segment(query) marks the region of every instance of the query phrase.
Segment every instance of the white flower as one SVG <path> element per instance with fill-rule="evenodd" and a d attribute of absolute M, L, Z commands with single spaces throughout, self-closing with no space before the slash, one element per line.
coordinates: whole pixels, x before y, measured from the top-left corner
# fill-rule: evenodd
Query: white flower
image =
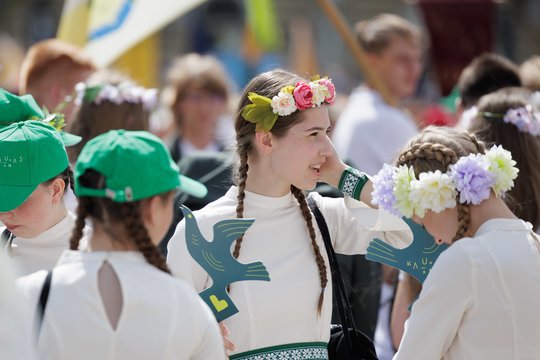
<path fill-rule="evenodd" d="M 271 105 L 273 112 L 281 116 L 286 116 L 292 114 L 297 109 L 294 98 L 292 94 L 280 91 L 277 96 L 274 96 L 272 100 Z"/>
<path fill-rule="evenodd" d="M 76 94 L 75 103 L 77 106 L 81 106 L 82 104 L 86 89 L 86 85 L 84 82 L 80 82 L 76 84 L 75 89 Z"/>
<path fill-rule="evenodd" d="M 515 167 L 516 163 L 512 158 L 510 152 L 506 150 L 501 146 L 494 146 L 485 154 L 490 163 L 489 170 L 495 176 L 495 184 L 493 188 L 496 194 L 500 196 L 505 192 L 511 189 L 514 185 L 514 181 L 517 177 L 519 170 Z"/>
<path fill-rule="evenodd" d="M 416 179 L 414 169 L 405 165 L 400 165 L 396 170 L 394 177 L 394 193 L 396 200 L 396 207 L 402 215 L 406 217 L 410 217 L 414 214 L 414 210 L 415 206 L 410 200 L 409 196 L 411 189 L 411 182 Z"/>
<path fill-rule="evenodd" d="M 441 171 L 437 170 L 433 172 L 420 173 L 419 180 L 414 180 L 411 184 L 411 190 L 409 196 L 410 200 L 415 206 L 415 213 L 420 217 L 424 217 L 426 209 L 438 213 L 444 210 L 444 209 L 456 206 L 456 192 L 452 178 L 447 174 L 443 174 Z"/>
<path fill-rule="evenodd" d="M 324 86 L 316 82 L 310 82 L 309 85 L 311 89 L 313 94 L 312 101 L 313 105 L 318 106 L 319 106 L 323 103 L 325 99 L 329 94 L 328 89 Z"/>

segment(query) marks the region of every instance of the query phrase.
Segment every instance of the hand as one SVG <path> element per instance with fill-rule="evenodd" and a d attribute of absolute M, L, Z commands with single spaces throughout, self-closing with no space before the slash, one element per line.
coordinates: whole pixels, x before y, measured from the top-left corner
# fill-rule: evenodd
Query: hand
<path fill-rule="evenodd" d="M 228 337 L 230 334 L 230 330 L 225 326 L 223 322 L 220 322 L 219 324 L 222 337 L 223 337 L 224 344 L 227 355 L 229 355 L 230 351 L 236 351 L 237 348 L 234 342 Z"/>
<path fill-rule="evenodd" d="M 326 157 L 326 161 L 321 167 L 321 172 L 320 181 L 328 184 L 336 188 L 338 187 L 341 176 L 344 170 L 347 169 L 347 165 L 340 159 L 332 143 L 329 141 L 331 147 L 331 151 L 330 155 Z"/>

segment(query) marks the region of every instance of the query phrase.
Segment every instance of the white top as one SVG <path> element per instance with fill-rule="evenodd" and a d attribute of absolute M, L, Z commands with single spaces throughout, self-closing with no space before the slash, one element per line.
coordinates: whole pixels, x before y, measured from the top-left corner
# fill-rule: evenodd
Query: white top
<path fill-rule="evenodd" d="M 538 310 L 540 299 L 540 256 L 538 252 L 538 240 L 532 238 L 531 225 L 520 220 L 504 219 L 492 219 L 481 225 L 474 238 L 461 239 L 440 255 L 426 280 L 419 298 L 413 306 L 399 350 L 394 359 L 433 360 L 437 359 L 454 360 L 484 359 L 497 360 L 511 360 L 540 359 L 540 314 Z"/>
<path fill-rule="evenodd" d="M 31 319 L 29 314 L 24 307 L 21 306 L 21 298 L 14 285 L 15 277 L 12 264 L 9 264 L 10 260 L 0 249 L 0 348 L 0 359 L 29 360 L 35 359 L 34 347 L 32 345 L 34 341 L 34 334 L 31 327 Z"/>
<path fill-rule="evenodd" d="M 225 359 L 225 352 L 218 326 L 211 312 L 190 286 L 148 264 L 140 252 L 92 252 L 88 253 L 66 250 L 53 271 L 50 293 L 38 342 L 38 350 L 42 359 L 76 359 L 81 360 L 146 359 Z M 105 261 L 111 265 L 117 276 L 122 290 L 123 306 L 116 330 L 111 327 L 98 288 L 97 272 Z M 45 277 L 45 270 L 17 279 L 17 284 L 29 301 L 34 313 Z"/>
<path fill-rule="evenodd" d="M 230 332 L 230 336 L 238 348 L 237 353 L 278 345 L 309 342 L 328 342 L 332 308 L 332 286 L 327 255 L 320 232 L 314 219 L 313 223 L 317 236 L 316 240 L 327 267 L 327 283 L 321 315 L 317 316 L 317 305 L 321 288 L 318 270 L 306 224 L 296 200 L 292 194 L 274 198 L 246 192 L 244 203 L 244 217 L 256 220 L 246 232 L 239 256 L 240 263 L 249 263 L 260 260 L 267 267 L 271 281 L 244 281 L 231 284 L 230 295 L 240 312 L 224 321 Z M 368 207 L 364 204 L 351 198 L 341 199 L 324 198 L 317 194 L 312 194 L 326 220 L 336 252 L 350 254 L 365 253 L 369 241 L 376 237 L 387 240 L 395 246 L 402 248 L 408 245 L 412 236 L 408 227 L 401 219 Z M 210 280 L 206 272 L 193 260 L 188 252 L 185 239 L 185 222 L 181 221 L 168 245 L 168 262 L 173 274 L 192 283 L 199 292 L 210 286 Z M 224 196 L 194 213 L 202 235 L 210 242 L 213 237 L 213 225 L 218 221 L 236 218 L 237 188 L 233 186 Z M 394 232 L 384 234 L 376 230 L 386 230 Z"/>
<path fill-rule="evenodd" d="M 378 93 L 364 86 L 360 86 L 353 91 L 345 108 L 338 119 L 333 134 L 333 142 L 337 152 L 342 159 L 352 162 L 353 166 L 371 175 L 378 173 L 384 163 L 391 163 L 410 139 L 418 133 L 415 122 L 400 109 L 389 105 L 384 102 Z"/>
<path fill-rule="evenodd" d="M 17 267 L 19 276 L 23 276 L 43 269 L 48 270 L 54 267 L 63 251 L 69 248 L 69 243 L 75 224 L 76 217 L 68 211 L 68 215 L 58 223 L 46 231 L 33 238 L 28 238 L 14 237 L 11 245 L 7 244 L 7 253 L 12 257 Z M 80 249 L 86 248 L 86 236 L 80 241 Z M 0 233 L 4 231 L 5 227 L 1 227 Z M 87 233 L 89 229 L 87 227 L 84 232 Z"/>

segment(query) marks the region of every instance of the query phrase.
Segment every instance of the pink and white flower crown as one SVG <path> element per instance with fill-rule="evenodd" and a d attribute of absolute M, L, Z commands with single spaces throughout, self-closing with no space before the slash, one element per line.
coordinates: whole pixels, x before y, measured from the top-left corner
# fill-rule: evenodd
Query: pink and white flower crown
<path fill-rule="evenodd" d="M 287 116 L 293 113 L 297 110 L 304 110 L 321 106 L 324 102 L 331 105 L 334 103 L 336 93 L 335 87 L 330 79 L 325 78 L 316 78 L 309 82 L 301 81 L 297 82 L 295 86 L 291 85 L 282 88 L 278 94 L 271 99 L 251 92 L 247 95 L 251 103 L 245 106 L 242 112 L 242 116 L 248 121 L 257 124 L 256 131 L 260 131 L 265 132 L 270 130 L 279 116 Z"/>

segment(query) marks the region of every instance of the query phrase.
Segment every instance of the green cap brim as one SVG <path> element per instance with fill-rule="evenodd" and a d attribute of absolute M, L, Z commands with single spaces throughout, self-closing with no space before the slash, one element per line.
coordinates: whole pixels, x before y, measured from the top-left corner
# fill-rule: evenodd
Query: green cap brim
<path fill-rule="evenodd" d="M 208 193 L 207 187 L 203 184 L 195 180 L 183 175 L 180 175 L 180 184 L 178 188 L 183 191 L 193 196 L 200 198 L 204 198 Z"/>
<path fill-rule="evenodd" d="M 66 147 L 75 145 L 79 143 L 82 139 L 82 137 L 68 133 L 62 131 L 60 134 L 63 140 L 63 142 Z"/>
<path fill-rule="evenodd" d="M 36 189 L 38 185 L 32 186 L 10 186 L 0 185 L 0 212 L 6 212 L 11 211 L 15 209 L 21 205 L 32 193 Z"/>
<path fill-rule="evenodd" d="M 81 142 L 82 141 L 82 137 L 76 135 L 61 131 L 62 132 L 59 132 L 62 138 L 63 142 L 66 147 L 75 145 Z M 0 129 L 7 126 L 11 125 L 13 123 L 0 123 Z"/>

